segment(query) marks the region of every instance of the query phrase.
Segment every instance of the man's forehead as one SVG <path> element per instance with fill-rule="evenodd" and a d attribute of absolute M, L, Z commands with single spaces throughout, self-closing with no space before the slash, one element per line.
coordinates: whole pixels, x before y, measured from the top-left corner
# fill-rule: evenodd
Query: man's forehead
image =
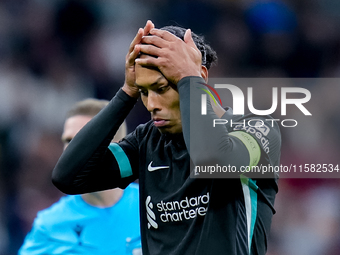
<path fill-rule="evenodd" d="M 153 67 L 146 66 L 142 66 L 138 64 L 136 64 L 135 67 L 135 72 L 136 80 L 135 82 L 136 86 L 153 86 L 165 80 L 167 80 L 166 79 L 161 72 L 157 69 Z"/>
<path fill-rule="evenodd" d="M 81 129 L 88 122 L 93 118 L 92 116 L 84 115 L 75 115 L 66 119 L 64 125 L 64 131 L 66 131 L 72 129 Z"/>

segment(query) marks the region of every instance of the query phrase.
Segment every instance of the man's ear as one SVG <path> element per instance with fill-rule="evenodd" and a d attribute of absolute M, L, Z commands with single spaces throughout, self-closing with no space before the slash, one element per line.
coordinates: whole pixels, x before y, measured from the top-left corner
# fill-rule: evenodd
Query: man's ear
<path fill-rule="evenodd" d="M 207 84 L 208 80 L 208 69 L 204 66 L 202 64 L 201 69 L 201 75 L 203 79 L 204 79 Z"/>

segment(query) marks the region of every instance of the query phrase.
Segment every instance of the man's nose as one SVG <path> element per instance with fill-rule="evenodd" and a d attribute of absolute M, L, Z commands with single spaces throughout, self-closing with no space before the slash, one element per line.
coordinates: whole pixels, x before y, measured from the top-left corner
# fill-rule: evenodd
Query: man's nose
<path fill-rule="evenodd" d="M 148 95 L 147 102 L 147 109 L 149 112 L 153 112 L 161 109 L 160 100 L 160 98 L 158 94 L 152 91 L 150 91 Z"/>

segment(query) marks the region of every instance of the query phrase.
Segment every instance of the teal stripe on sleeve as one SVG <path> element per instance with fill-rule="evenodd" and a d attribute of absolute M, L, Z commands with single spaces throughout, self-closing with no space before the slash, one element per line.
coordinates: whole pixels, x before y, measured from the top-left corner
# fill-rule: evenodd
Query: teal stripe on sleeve
<path fill-rule="evenodd" d="M 251 179 L 249 179 L 250 194 L 251 200 L 251 212 L 252 210 L 251 224 L 250 240 L 249 254 L 251 254 L 251 245 L 253 237 L 255 226 L 257 215 L 257 186 L 253 180 Z"/>
<path fill-rule="evenodd" d="M 128 158 L 122 148 L 116 143 L 111 143 L 108 147 L 114 156 L 119 166 L 121 177 L 124 178 L 134 175 L 133 174 L 131 166 L 131 165 Z"/>
<path fill-rule="evenodd" d="M 257 198 L 258 200 L 257 194 L 258 186 L 256 185 L 256 181 L 243 176 L 241 176 L 241 181 L 243 189 L 246 211 L 247 222 L 248 234 L 248 244 L 249 254 L 251 254 L 251 247 L 257 215 Z"/>

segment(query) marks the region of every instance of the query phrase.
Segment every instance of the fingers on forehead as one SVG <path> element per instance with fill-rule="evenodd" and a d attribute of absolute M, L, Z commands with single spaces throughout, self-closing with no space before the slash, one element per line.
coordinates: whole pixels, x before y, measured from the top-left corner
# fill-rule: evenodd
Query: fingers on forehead
<path fill-rule="evenodd" d="M 156 45 L 154 46 L 160 47 L 164 46 L 166 42 L 164 42 L 165 40 L 161 38 L 156 35 L 151 35 L 153 36 L 144 36 L 142 39 L 142 43 L 151 44 Z"/>
<path fill-rule="evenodd" d="M 152 28 L 154 28 L 154 24 L 149 20 L 148 20 L 144 28 L 144 35 L 150 34 L 149 33 Z"/>
<path fill-rule="evenodd" d="M 134 49 L 135 45 L 140 42 L 141 38 L 142 38 L 143 30 L 144 29 L 140 28 L 139 29 L 135 37 L 131 43 L 129 49 L 130 52 Z"/>
<path fill-rule="evenodd" d="M 156 35 L 164 39 L 165 40 L 169 41 L 178 40 L 179 38 L 173 34 L 165 30 L 157 29 L 153 29 L 149 32 L 153 35 Z"/>
<path fill-rule="evenodd" d="M 132 50 L 130 54 L 128 56 L 127 60 L 130 65 L 133 65 L 135 61 L 135 60 L 138 56 L 139 52 L 138 50 Z"/>
<path fill-rule="evenodd" d="M 150 55 L 143 53 L 145 54 L 141 53 L 143 54 L 140 54 L 139 58 L 142 59 L 155 59 L 155 56 Z"/>
<path fill-rule="evenodd" d="M 140 45 L 140 51 L 143 53 L 154 56 L 159 56 L 160 54 L 160 50 L 159 48 L 152 45 L 144 44 L 145 45 Z"/>

